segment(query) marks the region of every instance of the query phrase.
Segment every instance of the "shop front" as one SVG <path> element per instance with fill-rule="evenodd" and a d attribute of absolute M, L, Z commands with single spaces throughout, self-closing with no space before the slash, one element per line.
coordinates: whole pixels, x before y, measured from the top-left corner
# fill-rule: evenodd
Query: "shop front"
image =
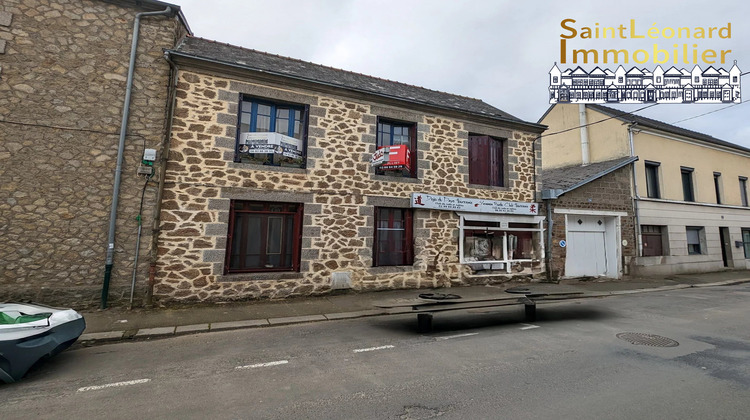
<path fill-rule="evenodd" d="M 417 193 L 412 193 L 412 208 L 453 211 L 459 219 L 458 243 L 460 264 L 470 268 L 471 274 L 510 274 L 515 273 L 536 274 L 543 270 L 544 250 L 543 234 L 544 228 L 544 217 L 538 215 L 539 207 L 536 203 L 517 202 L 454 197 Z"/>

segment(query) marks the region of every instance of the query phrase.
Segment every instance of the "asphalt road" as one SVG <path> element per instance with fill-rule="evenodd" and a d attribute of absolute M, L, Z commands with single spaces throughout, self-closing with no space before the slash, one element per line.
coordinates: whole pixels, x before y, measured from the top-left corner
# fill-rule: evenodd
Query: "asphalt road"
<path fill-rule="evenodd" d="M 33 370 L 21 383 L 0 386 L 0 419 L 90 418 L 343 419 L 651 419 L 748 419 L 750 414 L 750 285 L 688 289 L 539 305 L 537 322 L 525 323 L 522 306 L 491 313 L 436 313 L 432 334 L 417 334 L 415 316 L 390 316 L 310 324 L 211 333 L 147 341 L 121 343 L 69 350 Z M 616 336 L 625 332 L 658 335 L 678 342 L 674 347 L 639 346 Z"/>

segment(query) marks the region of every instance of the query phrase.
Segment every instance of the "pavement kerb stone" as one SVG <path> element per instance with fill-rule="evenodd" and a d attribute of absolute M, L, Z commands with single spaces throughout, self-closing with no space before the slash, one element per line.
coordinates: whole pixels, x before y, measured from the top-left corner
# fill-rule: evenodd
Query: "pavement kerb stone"
<path fill-rule="evenodd" d="M 705 287 L 722 286 L 740 284 L 748 282 L 750 282 L 750 278 L 746 278 L 744 279 L 738 279 L 716 282 L 712 283 L 696 284 L 689 286 L 692 287 Z"/>
<path fill-rule="evenodd" d="M 177 327 L 173 326 L 168 327 L 161 327 L 153 328 L 139 329 L 137 333 L 133 336 L 136 338 L 151 337 L 158 336 L 173 335 Z"/>
<path fill-rule="evenodd" d="M 111 331 L 107 332 L 103 332 L 83 334 L 79 337 L 78 342 L 87 342 L 98 341 L 102 342 L 107 341 L 116 341 L 122 339 L 125 331 Z"/>
<path fill-rule="evenodd" d="M 325 321 L 328 319 L 323 315 L 307 315 L 305 316 L 288 317 L 272 318 L 268 319 L 269 324 L 274 325 L 280 325 L 300 323 L 308 322 L 321 321 Z"/>
<path fill-rule="evenodd" d="M 352 319 L 356 318 L 373 316 L 386 315 L 387 313 L 382 310 L 364 310 L 366 311 L 348 312 L 336 313 L 324 314 L 325 318 L 329 320 L 333 320 Z"/>
<path fill-rule="evenodd" d="M 199 332 L 205 332 L 209 331 L 209 324 L 208 323 L 204 324 L 199 324 L 180 326 L 175 327 L 175 334 L 181 334 Z"/>
<path fill-rule="evenodd" d="M 257 327 L 261 327 L 270 325 L 267 319 L 253 319 L 255 320 L 234 321 L 210 323 L 210 331 L 218 331 L 227 330 L 248 328 Z"/>

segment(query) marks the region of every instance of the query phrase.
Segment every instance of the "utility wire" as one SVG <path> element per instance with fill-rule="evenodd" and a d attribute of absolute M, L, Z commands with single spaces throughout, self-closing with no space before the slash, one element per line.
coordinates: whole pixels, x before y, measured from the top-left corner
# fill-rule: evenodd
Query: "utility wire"
<path fill-rule="evenodd" d="M 674 124 L 694 119 L 703 116 L 713 113 L 721 111 L 750 101 L 750 99 L 747 99 L 739 103 L 735 103 L 718 109 L 701 114 L 674 122 L 670 124 Z"/>
<path fill-rule="evenodd" d="M 657 105 L 659 103 L 655 103 L 629 112 L 623 112 L 607 118 L 597 121 L 583 125 L 581 125 L 563 130 L 556 132 L 545 134 L 547 133 L 541 135 L 536 138 L 547 137 L 558 134 L 564 133 L 570 131 L 579 129 L 585 127 L 591 126 L 608 120 L 635 113 Z"/>

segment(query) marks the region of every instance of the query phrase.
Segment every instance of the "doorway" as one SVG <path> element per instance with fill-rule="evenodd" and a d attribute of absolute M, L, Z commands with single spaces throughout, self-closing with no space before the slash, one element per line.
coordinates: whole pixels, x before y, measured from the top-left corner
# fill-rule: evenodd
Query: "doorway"
<path fill-rule="evenodd" d="M 733 267 L 733 263 L 731 253 L 732 251 L 730 242 L 729 227 L 720 227 L 719 229 L 721 249 L 721 253 L 724 267 Z"/>

